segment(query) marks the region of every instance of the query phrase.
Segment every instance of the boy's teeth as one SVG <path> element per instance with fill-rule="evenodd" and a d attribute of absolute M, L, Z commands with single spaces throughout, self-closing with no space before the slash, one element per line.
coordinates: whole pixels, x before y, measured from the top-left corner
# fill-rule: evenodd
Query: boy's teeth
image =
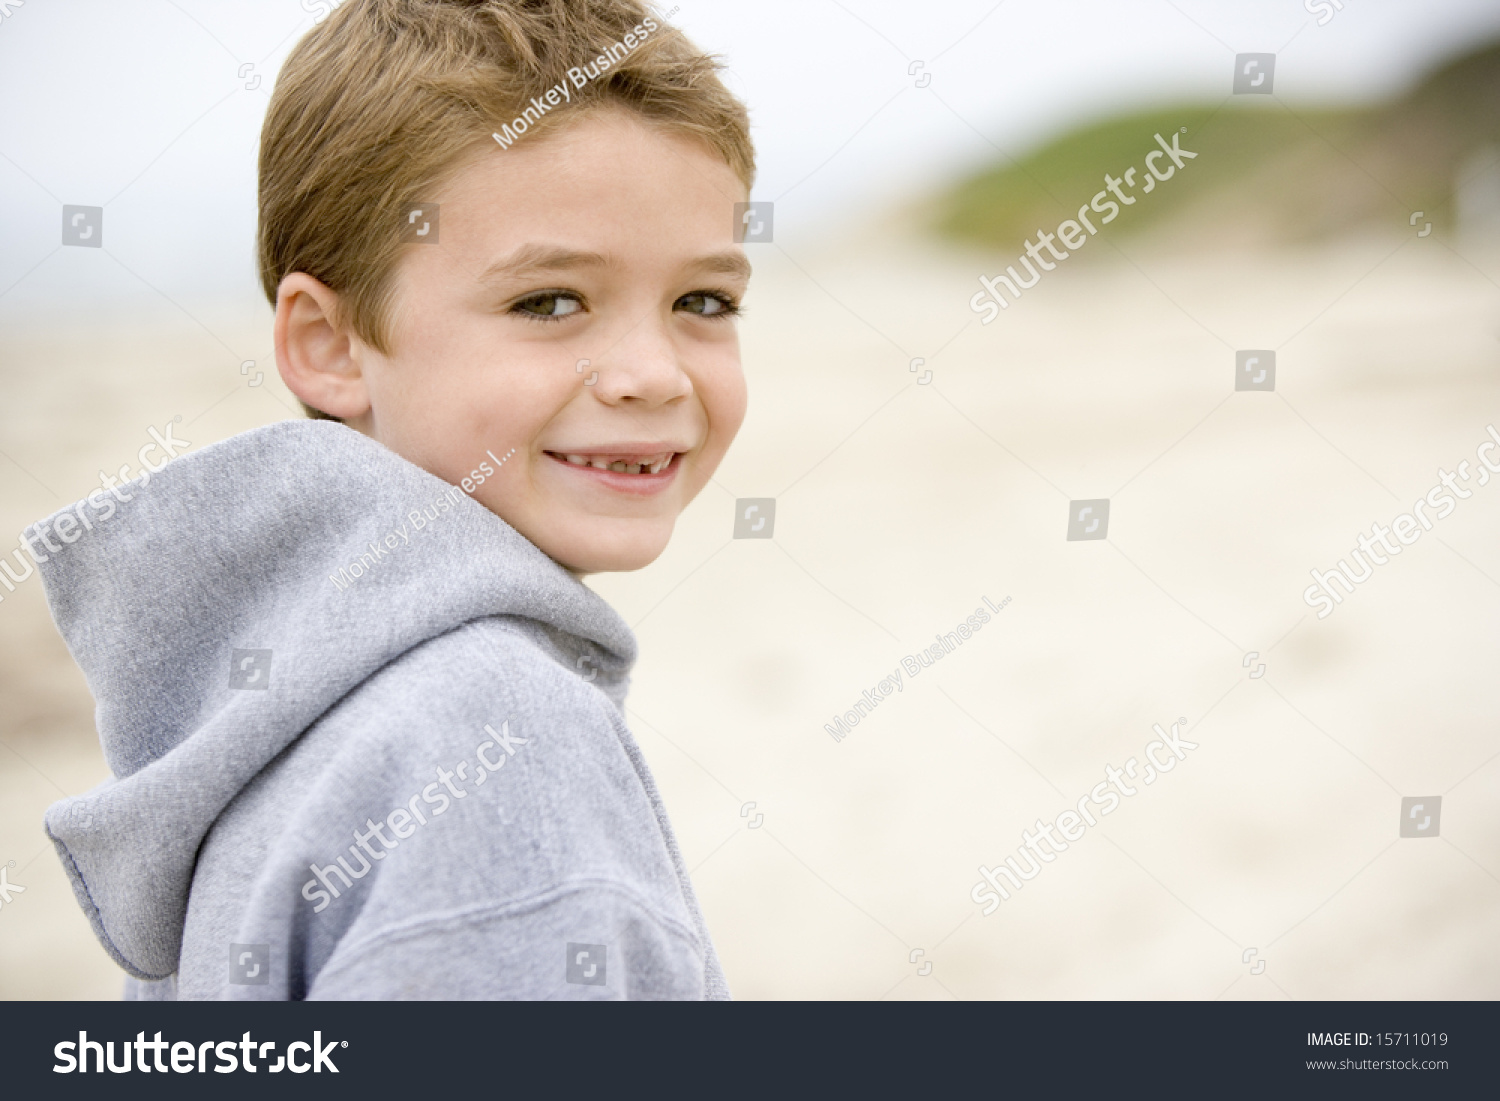
<path fill-rule="evenodd" d="M 654 461 L 630 463 L 623 460 L 612 460 L 602 457 L 593 457 L 577 454 L 565 454 L 564 459 L 572 465 L 591 466 L 597 469 L 633 474 L 645 473 L 658 474 L 671 463 L 675 453 L 669 452 Z"/>

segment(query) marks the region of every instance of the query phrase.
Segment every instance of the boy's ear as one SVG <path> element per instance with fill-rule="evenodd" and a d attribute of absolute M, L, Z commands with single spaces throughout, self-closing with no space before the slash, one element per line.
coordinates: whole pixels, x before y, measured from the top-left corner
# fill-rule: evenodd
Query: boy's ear
<path fill-rule="evenodd" d="M 370 408 L 368 389 L 357 354 L 364 349 L 354 336 L 336 324 L 338 294 L 310 275 L 297 272 L 286 275 L 279 284 L 274 329 L 275 352 L 280 376 L 290 391 L 306 405 L 346 422 L 359 420 Z"/>

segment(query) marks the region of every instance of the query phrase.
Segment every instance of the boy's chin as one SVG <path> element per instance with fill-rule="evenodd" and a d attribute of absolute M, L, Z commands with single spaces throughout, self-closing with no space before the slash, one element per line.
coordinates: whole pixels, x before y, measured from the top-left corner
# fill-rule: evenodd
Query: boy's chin
<path fill-rule="evenodd" d="M 544 552 L 573 573 L 580 575 L 638 570 L 653 563 L 664 550 L 672 532 L 672 524 L 659 525 L 640 523 L 639 529 L 549 540 L 538 545 Z"/>

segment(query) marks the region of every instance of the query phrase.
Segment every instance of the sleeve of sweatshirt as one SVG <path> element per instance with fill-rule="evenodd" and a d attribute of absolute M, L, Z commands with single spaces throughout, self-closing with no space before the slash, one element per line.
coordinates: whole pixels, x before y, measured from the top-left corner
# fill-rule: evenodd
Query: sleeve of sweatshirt
<path fill-rule="evenodd" d="M 284 835 L 297 855 L 286 862 L 300 891 L 297 950 L 308 999 L 694 999 L 705 997 L 708 946 L 689 904 L 656 796 L 617 710 L 602 694 L 519 635 L 483 622 L 431 641 L 365 683 L 319 724 L 336 751 L 324 756 L 298 821 Z"/>

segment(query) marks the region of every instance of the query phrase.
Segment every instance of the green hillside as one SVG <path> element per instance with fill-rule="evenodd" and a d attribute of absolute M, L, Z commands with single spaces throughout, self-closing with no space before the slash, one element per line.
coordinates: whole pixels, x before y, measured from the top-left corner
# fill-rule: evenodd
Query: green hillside
<path fill-rule="evenodd" d="M 1000 161 L 958 184 L 935 202 L 934 227 L 948 239 L 1011 250 L 1042 228 L 1052 229 L 1103 189 L 1105 172 L 1118 177 L 1134 165 L 1137 203 L 1124 209 L 1108 230 L 1122 235 L 1162 226 L 1280 241 L 1304 241 L 1330 236 L 1370 223 L 1401 225 L 1418 209 L 1441 232 L 1452 226 L 1454 177 L 1500 155 L 1500 46 L 1496 45 L 1444 65 L 1399 100 L 1358 109 L 1311 111 L 1271 97 L 1238 96 L 1218 105 L 1193 104 L 1118 117 L 1068 133 L 1016 161 Z M 1200 154 L 1170 179 L 1142 195 L 1143 157 L 1156 146 L 1154 133 L 1170 139 L 1177 130 L 1182 148 Z"/>

